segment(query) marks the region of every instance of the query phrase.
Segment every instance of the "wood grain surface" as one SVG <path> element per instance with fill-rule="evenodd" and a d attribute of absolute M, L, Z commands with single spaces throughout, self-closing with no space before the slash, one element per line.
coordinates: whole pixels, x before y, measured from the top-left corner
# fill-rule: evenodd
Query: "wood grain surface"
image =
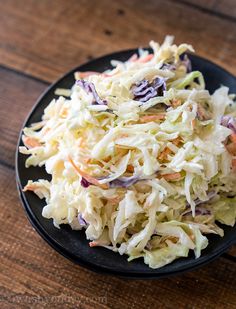
<path fill-rule="evenodd" d="M 23 11 L 21 1 L 10 0 L 1 2 L 0 37 L 0 61 L 6 65 L 17 69 L 50 82 L 56 79 L 65 72 L 81 63 L 93 58 L 113 51 L 141 46 L 146 46 L 151 39 L 162 41 L 167 33 L 175 35 L 177 43 L 186 42 L 193 44 L 198 54 L 216 62 L 236 75 L 236 28 L 233 22 L 183 4 L 177 1 L 167 1 L 154 0 L 144 1 L 140 0 L 114 1 L 101 0 L 97 1 L 59 0 L 50 1 L 46 0 L 27 0 Z"/>
<path fill-rule="evenodd" d="M 92 0 L 88 1 L 68 0 L 23 0 L 1 0 L 0 19 L 0 195 L 0 308 L 6 309 L 17 308 L 92 308 L 141 308 L 192 308 L 197 309 L 236 308 L 236 246 L 232 247 L 226 255 L 199 269 L 178 276 L 160 280 L 127 280 L 93 273 L 69 262 L 48 246 L 34 230 L 27 219 L 19 200 L 15 182 L 14 163 L 15 150 L 19 132 L 23 122 L 37 98 L 51 82 L 70 69 L 90 59 L 112 51 L 146 45 L 150 39 L 162 40 L 166 34 L 174 34 L 178 43 L 185 41 L 193 44 L 197 53 L 210 59 L 236 74 L 236 30 L 234 1 L 227 0 L 221 1 L 162 1 L 158 0 L 142 1 L 135 0 L 125 1 Z"/>
<path fill-rule="evenodd" d="M 235 0 L 180 0 L 180 2 L 194 6 L 195 8 L 199 8 L 208 11 L 208 13 L 217 14 L 223 18 L 227 19 L 236 20 L 236 4 Z"/>

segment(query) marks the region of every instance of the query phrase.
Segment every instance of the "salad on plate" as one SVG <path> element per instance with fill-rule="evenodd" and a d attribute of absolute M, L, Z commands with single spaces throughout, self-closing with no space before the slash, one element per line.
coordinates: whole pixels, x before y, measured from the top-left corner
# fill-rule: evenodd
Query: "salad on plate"
<path fill-rule="evenodd" d="M 142 49 L 125 62 L 112 60 L 113 69 L 102 72 L 75 72 L 75 83 L 71 89 L 57 89 L 55 97 L 45 109 L 41 121 L 23 129 L 22 139 L 24 146 L 20 147 L 20 152 L 27 155 L 26 166 L 45 166 L 47 173 L 51 175 L 51 180 L 40 179 L 34 182 L 29 180 L 23 191 L 32 191 L 41 198 L 45 198 L 46 204 L 42 211 L 43 217 L 52 219 L 55 226 L 59 228 L 61 224 L 68 224 L 75 230 L 84 229 L 90 247 L 100 246 L 128 256 L 128 261 L 141 257 L 150 268 L 159 268 L 181 257 L 187 257 L 192 250 L 197 259 L 208 244 L 207 234 L 224 235 L 223 225 L 234 226 L 236 216 L 236 106 L 233 96 L 227 87 L 222 86 L 212 94 L 205 88 L 204 77 L 200 71 L 192 71 L 191 62 L 186 53 L 194 51 L 191 45 L 183 44 L 178 46 L 173 43 L 173 37 L 167 36 L 162 46 L 153 41 L 149 42 L 152 52 Z"/>

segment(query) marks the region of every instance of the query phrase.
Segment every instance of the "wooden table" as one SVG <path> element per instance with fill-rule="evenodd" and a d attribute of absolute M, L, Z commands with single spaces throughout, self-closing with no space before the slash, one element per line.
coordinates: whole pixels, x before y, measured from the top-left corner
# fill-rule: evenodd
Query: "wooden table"
<path fill-rule="evenodd" d="M 2 0 L 0 12 L 0 130 L 1 134 L 0 145 L 0 240 L 1 244 L 0 283 L 0 308 L 150 308 L 236 308 L 236 265 L 235 260 L 236 248 L 234 247 L 226 254 L 203 268 L 174 277 L 160 280 L 128 280 L 96 274 L 71 263 L 49 247 L 33 229 L 27 219 L 19 200 L 15 184 L 14 159 L 17 137 L 23 121 L 36 99 L 48 85 L 66 71 L 88 60 L 113 51 L 140 46 L 146 46 L 151 38 L 161 42 L 166 34 L 175 34 L 177 43 L 186 42 L 193 44 L 198 54 L 216 62 L 236 75 L 236 5 L 234 0 L 185 1 L 135 0 L 128 1 L 90 0 L 85 1 L 71 0 Z"/>

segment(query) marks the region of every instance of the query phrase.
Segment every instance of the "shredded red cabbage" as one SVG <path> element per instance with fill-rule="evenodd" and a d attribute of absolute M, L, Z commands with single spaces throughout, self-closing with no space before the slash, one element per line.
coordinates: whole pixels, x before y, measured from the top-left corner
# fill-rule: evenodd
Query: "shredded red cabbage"
<path fill-rule="evenodd" d="M 165 69 L 172 70 L 176 70 L 176 65 L 167 63 L 163 63 L 163 64 L 160 69 L 165 70 Z"/>
<path fill-rule="evenodd" d="M 97 92 L 93 83 L 83 80 L 77 80 L 76 83 L 78 85 L 85 90 L 88 94 L 91 93 L 93 97 L 93 100 L 92 104 L 95 105 L 107 105 L 107 101 L 105 100 L 100 99 L 100 98 L 97 93 Z"/>
<path fill-rule="evenodd" d="M 211 215 L 211 211 L 207 209 L 201 207 L 197 207 L 199 208 L 196 208 L 195 213 L 195 215 Z M 183 213 L 183 216 L 186 216 L 192 214 L 192 212 L 193 211 L 189 210 L 188 211 Z"/>
<path fill-rule="evenodd" d="M 78 221 L 81 226 L 86 226 L 87 224 L 87 223 L 83 218 L 81 214 L 79 212 L 78 217 Z"/>
<path fill-rule="evenodd" d="M 145 180 L 143 179 L 141 179 L 137 176 L 132 176 L 130 177 L 121 177 L 111 181 L 110 183 L 109 181 L 109 184 L 110 188 L 121 187 L 126 188 L 136 183 L 141 180 Z"/>
<path fill-rule="evenodd" d="M 90 186 L 91 185 L 93 185 L 83 177 L 82 178 L 80 183 L 82 187 L 86 188 Z"/>
<path fill-rule="evenodd" d="M 194 200 L 195 204 L 195 206 L 197 206 L 205 203 L 212 199 L 214 197 L 215 197 L 217 193 L 214 191 L 210 191 L 207 193 L 208 199 L 207 201 L 202 201 L 199 199 L 198 198 Z"/>
<path fill-rule="evenodd" d="M 107 183 L 109 186 L 109 188 L 113 188 L 120 187 L 126 188 L 138 182 L 139 181 L 144 180 L 146 180 L 137 176 L 131 176 L 129 177 L 121 177 L 113 180 Z M 81 185 L 85 188 L 86 188 L 93 184 L 88 181 L 83 177 L 82 176 Z M 97 178 L 97 180 L 108 179 L 110 178 L 108 177 L 104 177 L 100 178 Z"/>
<path fill-rule="evenodd" d="M 145 79 L 139 82 L 132 86 L 131 90 L 133 95 L 134 95 L 134 100 L 136 100 L 142 102 L 147 102 L 148 100 L 157 96 L 162 96 L 164 91 L 166 90 L 166 79 L 161 77 L 157 77 L 150 83 Z"/>
<path fill-rule="evenodd" d="M 181 56 L 179 57 L 183 59 L 182 60 L 181 63 L 186 67 L 187 71 L 187 73 L 190 73 L 192 70 L 192 65 L 191 61 L 188 56 L 189 55 L 185 54 L 181 57 Z"/>
<path fill-rule="evenodd" d="M 236 133 L 236 119 L 234 117 L 230 116 L 222 116 L 221 119 L 221 125 L 226 127 L 230 129 L 235 133 Z"/>
<path fill-rule="evenodd" d="M 196 208 L 195 211 L 195 215 L 208 215 L 212 213 L 208 210 L 201 207 L 202 206 L 218 194 L 214 191 L 210 191 L 207 193 L 208 199 L 209 200 L 203 201 L 202 201 L 198 198 L 194 200 Z M 187 215 L 191 213 L 192 213 L 192 211 L 188 209 L 183 213 L 183 216 Z M 187 202 L 187 208 L 190 208 L 190 206 Z"/>

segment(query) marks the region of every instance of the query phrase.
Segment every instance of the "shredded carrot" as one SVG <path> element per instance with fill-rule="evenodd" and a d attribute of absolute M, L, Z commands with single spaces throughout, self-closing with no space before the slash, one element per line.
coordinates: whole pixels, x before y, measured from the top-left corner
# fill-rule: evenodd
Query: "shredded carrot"
<path fill-rule="evenodd" d="M 138 57 L 137 54 L 133 54 L 128 60 L 129 62 L 133 62 L 137 61 Z"/>
<path fill-rule="evenodd" d="M 94 241 L 90 241 L 92 242 L 89 242 L 89 246 L 92 247 L 98 246 L 98 242 Z"/>
<path fill-rule="evenodd" d="M 22 138 L 24 145 L 30 149 L 31 148 L 33 148 L 41 146 L 41 145 L 37 139 L 32 137 L 24 136 Z"/>
<path fill-rule="evenodd" d="M 191 123 L 192 125 L 193 130 L 194 129 L 196 125 L 196 119 L 193 119 Z"/>
<path fill-rule="evenodd" d="M 154 121 L 163 120 L 165 119 L 165 114 L 158 114 L 156 115 L 146 115 L 139 118 L 139 120 L 143 123 Z"/>
<path fill-rule="evenodd" d="M 97 75 L 101 74 L 99 72 L 91 71 L 87 71 L 85 72 L 75 72 L 75 78 L 76 80 L 81 79 L 88 77 L 92 75 Z"/>
<path fill-rule="evenodd" d="M 93 241 L 89 242 L 89 246 L 92 247 L 100 246 L 107 245 L 107 242 L 105 241 L 99 240 L 101 241 L 97 240 L 99 241 Z"/>
<path fill-rule="evenodd" d="M 173 107 L 177 107 L 181 105 L 181 100 L 179 99 L 175 99 L 171 100 L 171 106 Z"/>
<path fill-rule="evenodd" d="M 148 54 L 148 55 L 142 58 L 137 59 L 136 62 L 141 63 L 145 63 L 149 61 L 153 58 L 154 55 L 152 54 Z"/>
<path fill-rule="evenodd" d="M 173 140 L 172 141 L 173 144 L 177 146 L 181 143 L 182 140 L 181 137 L 178 137 Z"/>
<path fill-rule="evenodd" d="M 111 205 L 115 205 L 119 204 L 119 203 L 121 199 L 121 197 L 117 197 L 109 199 L 109 201 Z"/>
<path fill-rule="evenodd" d="M 161 178 L 163 178 L 168 181 L 169 180 L 178 180 L 182 178 L 181 173 L 177 172 L 168 174 L 160 175 Z"/>
<path fill-rule="evenodd" d="M 172 153 L 172 150 L 167 147 L 165 147 L 163 151 L 159 154 L 158 158 L 160 161 L 165 160 L 167 160 L 167 156 Z M 182 140 L 181 137 L 178 137 L 173 140 L 172 141 L 173 144 L 177 146 L 181 143 Z"/>
<path fill-rule="evenodd" d="M 229 138 L 232 142 L 232 143 L 236 144 L 236 133 L 232 133 Z"/>
<path fill-rule="evenodd" d="M 172 151 L 167 147 L 165 147 L 163 151 L 162 151 L 158 157 L 158 158 L 160 161 L 165 160 L 166 160 L 168 155 L 171 154 Z"/>
<path fill-rule="evenodd" d="M 38 189 L 43 189 L 44 187 L 42 184 L 38 183 L 30 183 L 28 184 L 23 188 L 23 192 L 29 191 L 33 191 L 34 192 Z"/>
<path fill-rule="evenodd" d="M 232 162 L 232 168 L 235 173 L 236 171 L 236 159 L 233 159 Z"/>
<path fill-rule="evenodd" d="M 133 165 L 127 165 L 127 167 L 126 171 L 129 172 L 133 173 L 134 172 L 134 168 Z"/>
<path fill-rule="evenodd" d="M 129 136 L 128 134 L 121 134 L 120 133 L 119 138 L 125 138 Z"/>
<path fill-rule="evenodd" d="M 235 143 L 231 143 L 225 146 L 228 152 L 233 155 L 236 156 L 236 144 Z"/>
<path fill-rule="evenodd" d="M 23 192 L 29 191 L 33 191 L 37 188 L 36 184 L 32 183 L 31 184 L 27 184 L 23 189 Z"/>
<path fill-rule="evenodd" d="M 84 177 L 87 181 L 91 183 L 104 189 L 107 189 L 108 187 L 108 185 L 106 184 L 100 184 L 98 180 L 95 178 L 89 175 L 80 169 L 74 162 L 70 156 L 68 157 L 69 161 L 74 168 L 80 176 Z"/>
<path fill-rule="evenodd" d="M 232 162 L 232 167 L 235 172 L 236 170 L 236 159 L 233 159 Z"/>

